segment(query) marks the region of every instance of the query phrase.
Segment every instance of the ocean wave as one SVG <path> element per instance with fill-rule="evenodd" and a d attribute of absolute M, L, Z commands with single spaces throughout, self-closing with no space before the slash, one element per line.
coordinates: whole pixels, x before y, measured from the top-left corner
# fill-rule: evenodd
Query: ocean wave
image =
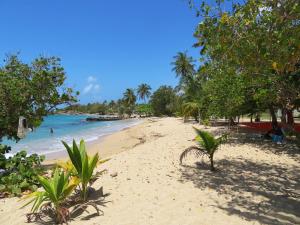
<path fill-rule="evenodd" d="M 21 150 L 26 150 L 30 154 L 36 153 L 45 155 L 58 152 L 66 150 L 61 141 L 65 141 L 67 144 L 71 145 L 74 139 L 78 143 L 82 138 L 86 142 L 92 142 L 97 140 L 102 137 L 139 124 L 142 121 L 135 119 L 129 120 L 109 122 L 89 123 L 88 124 L 80 123 L 76 126 L 73 125 L 77 122 L 73 120 L 72 128 L 67 126 L 63 129 L 59 129 L 55 130 L 54 135 L 49 135 L 49 130 L 37 130 L 35 136 L 23 141 L 16 144 L 12 145 L 12 149 L 11 153 L 7 154 L 7 157 L 12 156 Z M 48 129 L 52 124 L 47 123 L 45 127 Z M 78 119 L 82 121 L 82 118 Z M 53 127 L 55 126 L 53 123 Z"/>

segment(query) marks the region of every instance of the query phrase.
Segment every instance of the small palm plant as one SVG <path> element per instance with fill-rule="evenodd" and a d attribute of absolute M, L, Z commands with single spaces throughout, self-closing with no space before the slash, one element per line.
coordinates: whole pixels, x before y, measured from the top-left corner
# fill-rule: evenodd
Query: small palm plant
<path fill-rule="evenodd" d="M 81 187 L 81 194 L 82 200 L 86 201 L 87 199 L 88 190 L 88 186 L 91 181 L 93 177 L 93 172 L 97 165 L 99 161 L 99 156 L 97 152 L 93 157 L 89 157 L 87 154 L 84 141 L 82 139 L 78 148 L 77 144 L 76 144 L 75 140 L 73 140 L 73 146 L 68 146 L 68 144 L 64 142 L 62 142 L 66 148 L 71 161 L 76 171 L 76 176 L 80 179 Z"/>
<path fill-rule="evenodd" d="M 193 153 L 197 156 L 201 156 L 206 155 L 210 160 L 210 167 L 211 171 L 215 171 L 214 163 L 213 158 L 214 160 L 214 153 L 218 150 L 219 146 L 227 141 L 228 134 L 224 134 L 220 137 L 219 138 L 215 138 L 211 133 L 194 128 L 197 134 L 196 139 L 198 146 L 192 146 L 188 148 L 181 154 L 180 158 L 180 162 L 182 165 L 182 161 L 189 153 Z"/>
<path fill-rule="evenodd" d="M 44 177 L 38 175 L 38 180 L 42 187 L 43 187 L 44 191 L 37 191 L 28 195 L 23 199 L 32 198 L 28 203 L 23 206 L 24 207 L 33 202 L 33 205 L 31 211 L 32 213 L 26 215 L 29 223 L 35 216 L 36 220 L 40 215 L 37 210 L 41 210 L 42 212 L 47 211 L 54 216 L 57 223 L 66 223 L 69 216 L 69 212 L 67 208 L 63 207 L 63 205 L 68 197 L 70 196 L 72 192 L 76 187 L 79 183 L 79 179 L 76 177 L 70 177 L 69 173 L 66 173 L 56 168 L 53 174 L 53 177 L 48 179 Z"/>

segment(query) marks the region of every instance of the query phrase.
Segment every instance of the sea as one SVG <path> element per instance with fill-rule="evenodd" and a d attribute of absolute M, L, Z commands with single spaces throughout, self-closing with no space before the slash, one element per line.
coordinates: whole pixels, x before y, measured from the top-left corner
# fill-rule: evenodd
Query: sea
<path fill-rule="evenodd" d="M 32 132 L 28 132 L 25 138 L 22 139 L 17 143 L 10 140 L 3 140 L 2 144 L 11 145 L 12 151 L 5 156 L 8 157 L 17 153 L 18 151 L 25 150 L 30 154 L 36 153 L 44 155 L 64 151 L 64 147 L 61 141 L 63 140 L 69 144 L 72 144 L 73 139 L 77 142 L 83 139 L 86 142 L 91 142 L 113 133 L 138 124 L 142 121 L 135 119 L 131 119 L 115 121 L 87 122 L 86 119 L 89 115 L 50 115 L 46 117 L 40 127 L 36 128 Z M 50 132 L 52 128 L 53 133 Z"/>

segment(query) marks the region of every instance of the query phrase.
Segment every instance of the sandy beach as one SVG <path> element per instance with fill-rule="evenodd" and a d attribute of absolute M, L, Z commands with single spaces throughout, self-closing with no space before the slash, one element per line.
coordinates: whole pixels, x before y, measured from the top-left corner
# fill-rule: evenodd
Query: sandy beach
<path fill-rule="evenodd" d="M 193 126 L 204 128 L 194 123 L 184 123 L 180 118 L 151 118 L 138 125 L 111 135 L 98 142 L 88 145 L 90 153 L 99 152 L 102 157 L 111 159 L 97 169 L 107 171 L 92 185 L 96 191 L 90 197 L 96 200 L 102 187 L 105 198 L 98 202 L 103 213 L 99 216 L 95 215 L 93 208 L 88 208 L 89 213 L 85 212 L 71 219 L 70 224 L 87 225 L 185 225 L 276 224 L 300 224 L 300 202 L 299 198 L 300 182 L 300 163 L 299 150 L 292 147 L 279 146 L 259 139 L 258 135 L 250 134 L 241 130 L 231 135 L 230 142 L 222 146 L 215 156 L 215 165 L 218 171 L 210 172 L 207 158 L 196 158 L 191 155 L 185 159 L 183 165 L 179 165 L 179 157 L 184 149 L 194 144 L 193 140 L 195 136 Z M 30 211 L 30 207 L 19 209 L 25 202 L 19 202 L 18 198 L 0 199 L 0 225 L 18 225 L 27 224 L 25 214 Z M 207 129 L 215 133 L 225 132 L 225 127 L 214 127 Z"/>

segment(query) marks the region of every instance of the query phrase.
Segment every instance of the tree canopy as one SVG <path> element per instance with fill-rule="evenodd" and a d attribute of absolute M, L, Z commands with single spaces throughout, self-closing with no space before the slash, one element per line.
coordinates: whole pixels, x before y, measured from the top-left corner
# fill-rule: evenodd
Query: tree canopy
<path fill-rule="evenodd" d="M 154 115 L 159 116 L 165 115 L 170 116 L 174 114 L 176 112 L 177 108 L 177 98 L 176 93 L 172 87 L 170 86 L 161 86 L 155 91 L 151 97 L 150 103 L 152 107 Z"/>
<path fill-rule="evenodd" d="M 144 83 L 142 84 L 140 84 L 137 89 L 137 94 L 139 98 L 140 99 L 145 101 L 146 99 L 150 97 L 151 93 L 151 88 L 148 84 Z"/>
<path fill-rule="evenodd" d="M 3 137 L 7 137 L 8 139 L 19 140 L 17 134 L 19 118 L 21 116 L 25 117 L 29 126 L 32 127 L 36 127 L 40 125 L 44 116 L 55 109 L 57 105 L 65 104 L 76 101 L 76 95 L 74 95 L 73 90 L 64 86 L 66 75 L 64 68 L 61 66 L 60 59 L 56 57 L 39 57 L 35 59 L 29 64 L 23 63 L 20 59 L 18 55 L 11 55 L 6 58 L 5 63 L 0 69 L 0 142 Z"/>
<path fill-rule="evenodd" d="M 201 21 L 196 28 L 194 35 L 197 40 L 195 45 L 200 51 L 199 59 L 202 63 L 195 76 L 200 78 L 201 96 L 194 94 L 190 95 L 185 89 L 185 95 L 196 96 L 188 101 L 200 102 L 200 108 L 206 106 L 208 115 L 230 117 L 269 109 L 274 123 L 278 122 L 274 110 L 279 109 L 287 115 L 288 123 L 293 124 L 293 110 L 299 108 L 300 93 L 300 3 L 296 0 L 247 0 L 242 4 L 234 1 L 231 7 L 223 1 L 217 0 L 214 4 L 203 1 L 189 1 L 191 7 L 195 9 Z M 193 60 L 189 58 L 188 62 L 189 66 L 180 66 L 183 68 L 191 68 Z M 181 70 L 175 70 L 177 75 Z"/>

